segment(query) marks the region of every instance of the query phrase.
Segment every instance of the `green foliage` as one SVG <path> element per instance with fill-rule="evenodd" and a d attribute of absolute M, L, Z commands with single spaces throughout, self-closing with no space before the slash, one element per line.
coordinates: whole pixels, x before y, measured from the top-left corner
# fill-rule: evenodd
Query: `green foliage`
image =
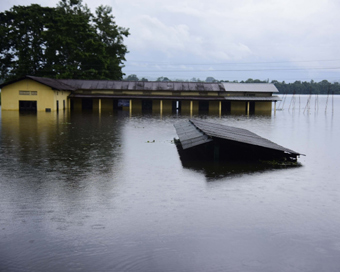
<path fill-rule="evenodd" d="M 167 77 L 158 77 L 156 81 L 164 81 L 162 82 L 172 81 Z"/>
<path fill-rule="evenodd" d="M 8 80 L 22 77 L 26 75 L 43 76 L 57 78 L 90 79 L 119 79 L 123 77 L 122 69 L 127 49 L 123 42 L 123 38 L 129 36 L 129 30 L 116 26 L 111 8 L 107 6 L 99 6 L 94 16 L 90 11 L 87 6 L 82 4 L 82 0 L 61 0 L 56 8 L 42 7 L 36 4 L 29 6 L 14 6 L 8 11 L 0 13 L 0 57 L 0 77 Z"/>
<path fill-rule="evenodd" d="M 139 81 L 139 78 L 134 74 L 132 74 L 130 75 L 125 78 L 124 79 L 124 80 L 129 81 Z"/>
<path fill-rule="evenodd" d="M 324 80 L 318 83 L 312 80 L 309 82 L 303 81 L 305 82 L 297 81 L 293 82 L 295 83 L 290 83 L 280 82 L 274 79 L 271 83 L 275 84 L 280 93 L 287 94 L 329 94 L 327 93 L 332 94 L 332 93 L 336 94 L 340 94 L 340 86 L 339 82 L 331 83 L 326 80 Z"/>

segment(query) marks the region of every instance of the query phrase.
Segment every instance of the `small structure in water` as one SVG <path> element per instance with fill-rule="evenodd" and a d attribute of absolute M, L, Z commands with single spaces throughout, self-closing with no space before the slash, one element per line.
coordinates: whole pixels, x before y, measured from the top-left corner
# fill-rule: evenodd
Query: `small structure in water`
<path fill-rule="evenodd" d="M 302 154 L 281 146 L 266 139 L 261 137 L 256 134 L 245 129 L 238 128 L 200 120 L 191 119 L 177 122 L 174 126 L 179 137 L 175 142 L 179 153 L 182 159 L 196 159 L 213 160 L 217 161 L 222 160 L 240 160 L 244 161 L 251 160 L 258 160 L 288 162 L 297 162 L 297 158 Z"/>

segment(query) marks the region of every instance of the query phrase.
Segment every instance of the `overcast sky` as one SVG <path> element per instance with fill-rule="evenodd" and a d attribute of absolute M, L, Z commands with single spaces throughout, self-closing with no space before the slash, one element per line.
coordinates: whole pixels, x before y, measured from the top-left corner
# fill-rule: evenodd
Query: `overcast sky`
<path fill-rule="evenodd" d="M 312 80 L 319 81 L 326 79 L 332 82 L 340 80 L 340 15 L 340 0 L 164 0 L 160 1 L 154 0 L 83 0 L 93 12 L 99 4 L 112 6 L 117 25 L 130 29 L 131 34 L 125 41 L 129 51 L 123 72 L 127 75 L 131 74 L 152 79 L 162 76 L 166 76 L 173 80 L 197 78 L 204 80 L 210 76 L 222 80 L 245 80 L 249 78 L 265 80 L 275 80 L 290 82 L 297 80 L 308 81 Z M 0 0 L 0 11 L 8 10 L 14 5 L 28 5 L 35 3 L 45 6 L 55 7 L 59 0 Z"/>

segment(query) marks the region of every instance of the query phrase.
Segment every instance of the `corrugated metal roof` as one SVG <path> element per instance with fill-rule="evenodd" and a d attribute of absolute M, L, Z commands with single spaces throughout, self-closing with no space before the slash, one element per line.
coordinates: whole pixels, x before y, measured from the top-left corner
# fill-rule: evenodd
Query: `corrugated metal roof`
<path fill-rule="evenodd" d="M 51 87 L 52 89 L 59 90 L 67 90 L 69 91 L 76 90 L 75 88 L 64 83 L 57 79 L 46 78 L 42 77 L 28 76 L 26 76 L 21 78 L 7 82 L 4 83 L 0 85 L 0 88 L 2 88 L 13 83 L 26 79 L 30 79 L 45 85 Z"/>
<path fill-rule="evenodd" d="M 221 92 L 246 92 L 255 93 L 262 92 L 277 93 L 278 91 L 274 84 L 260 83 L 225 83 L 189 82 L 155 82 L 149 81 L 145 82 L 135 81 L 98 80 L 67 79 L 55 79 L 31 76 L 26 76 L 26 77 L 0 85 L 2 87 L 25 78 L 29 78 L 58 90 L 130 90 L 153 91 L 191 92 Z M 245 97 L 226 97 L 227 100 L 266 100 L 276 101 L 280 99 Z"/>
<path fill-rule="evenodd" d="M 102 80 L 87 80 L 65 79 L 60 79 L 59 81 L 72 87 L 79 90 L 121 90 L 119 89 L 128 90 L 133 90 L 168 91 L 223 91 L 223 86 L 218 83 L 187 82 L 156 82 L 148 81 L 144 82 L 138 81 L 124 81 Z"/>
<path fill-rule="evenodd" d="M 266 83 L 253 83 L 255 84 L 247 83 L 216 83 L 194 82 L 162 82 L 148 81 L 144 82 L 136 81 L 124 81 L 102 80 L 84 80 L 66 79 L 62 79 L 58 80 L 77 89 L 82 90 L 110 90 L 114 89 L 135 90 L 145 90 L 156 91 L 160 90 L 165 91 L 210 91 L 217 92 L 221 91 L 234 92 L 264 92 L 277 93 L 278 91 L 274 84 Z"/>
<path fill-rule="evenodd" d="M 235 83 L 224 82 L 220 83 L 223 84 L 225 91 L 230 92 L 264 92 L 277 93 L 279 92 L 275 85 L 271 83 Z"/>
<path fill-rule="evenodd" d="M 64 82 L 61 82 L 57 79 L 46 78 L 40 77 L 31 76 L 27 76 L 27 78 L 31 79 L 37 82 L 41 83 L 50 87 L 57 90 L 75 90 L 73 87 L 63 83 Z"/>
<path fill-rule="evenodd" d="M 183 149 L 185 149 L 212 141 L 213 140 L 200 131 L 188 120 L 183 120 L 185 121 L 178 122 L 174 124 L 174 126 L 179 137 L 182 145 Z"/>
<path fill-rule="evenodd" d="M 188 130 L 192 131 L 196 129 L 200 133 L 208 137 L 209 138 L 214 137 L 247 144 L 282 151 L 290 154 L 297 155 L 301 155 L 301 154 L 290 149 L 281 146 L 245 129 L 228 126 L 195 119 L 192 120 L 182 121 L 174 125 L 177 133 L 182 144 L 182 135 L 183 135 L 181 122 L 187 131 Z M 205 143 L 196 142 L 194 141 L 189 145 L 181 146 L 185 149 Z M 186 135 L 184 139 L 186 142 L 190 142 L 190 135 Z M 191 125 L 191 128 L 187 128 Z"/>

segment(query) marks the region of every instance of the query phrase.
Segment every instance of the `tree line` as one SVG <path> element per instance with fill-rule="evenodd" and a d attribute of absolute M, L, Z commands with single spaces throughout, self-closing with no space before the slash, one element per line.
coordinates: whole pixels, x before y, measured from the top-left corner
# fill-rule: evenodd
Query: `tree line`
<path fill-rule="evenodd" d="M 315 82 L 314 80 L 309 81 L 296 81 L 292 83 L 287 83 L 284 81 L 280 82 L 276 80 L 269 81 L 268 79 L 266 80 L 252 79 L 250 78 L 244 81 L 240 81 L 236 80 L 232 81 L 226 80 L 218 80 L 212 77 L 207 77 L 204 81 L 197 78 L 193 78 L 189 80 L 175 79 L 177 80 L 171 80 L 167 77 L 158 77 L 155 81 L 164 81 L 187 82 L 207 82 L 218 83 L 223 82 L 246 83 L 273 83 L 277 88 L 281 94 L 340 94 L 340 83 L 336 82 L 332 83 L 326 80 L 323 80 L 319 82 Z M 124 78 L 124 80 L 131 81 L 149 81 L 145 77 L 139 79 L 137 75 L 133 74 Z"/>
<path fill-rule="evenodd" d="M 61 0 L 56 7 L 43 7 L 37 4 L 33 4 L 29 6 L 13 6 L 10 10 L 0 13 L 0 78 L 7 81 L 29 75 L 56 78 L 87 79 L 122 79 L 123 75 L 122 68 L 127 48 L 123 43 L 124 37 L 129 36 L 129 30 L 116 25 L 112 12 L 112 8 L 108 6 L 99 6 L 93 15 L 87 6 L 82 4 L 82 0 Z"/>

